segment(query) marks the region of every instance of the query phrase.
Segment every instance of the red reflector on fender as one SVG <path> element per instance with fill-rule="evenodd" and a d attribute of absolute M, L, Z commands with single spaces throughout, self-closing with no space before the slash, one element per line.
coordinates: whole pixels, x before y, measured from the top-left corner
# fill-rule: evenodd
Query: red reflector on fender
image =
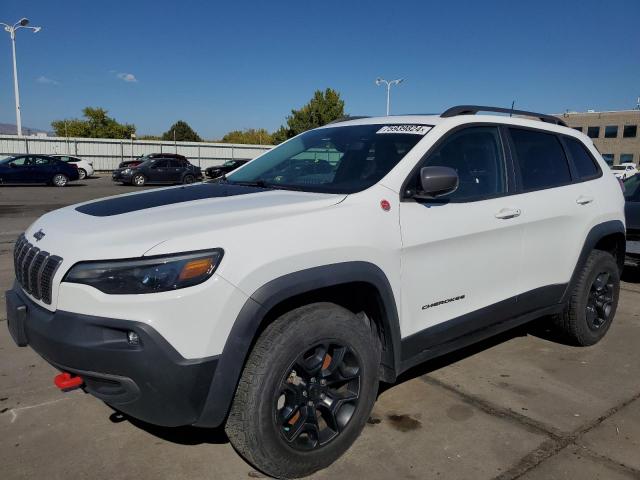
<path fill-rule="evenodd" d="M 80 387 L 84 382 L 82 378 L 65 372 L 57 375 L 54 378 L 54 384 L 60 389 L 64 391 L 74 389 Z"/>

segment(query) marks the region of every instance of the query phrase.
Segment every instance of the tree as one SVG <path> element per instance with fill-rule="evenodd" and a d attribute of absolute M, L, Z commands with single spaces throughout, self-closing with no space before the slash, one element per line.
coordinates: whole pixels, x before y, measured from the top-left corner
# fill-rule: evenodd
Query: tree
<path fill-rule="evenodd" d="M 129 124 L 121 124 L 113 118 L 108 116 L 108 111 L 102 108 L 87 107 L 83 109 L 83 119 L 54 120 L 51 124 L 56 136 L 61 136 L 93 138 L 100 138 L 129 139 L 136 131 L 135 125 Z"/>
<path fill-rule="evenodd" d="M 244 130 L 235 130 L 225 134 L 221 141 L 225 143 L 252 144 L 256 144 L 260 145 L 264 144 L 268 145 L 272 144 L 272 138 L 266 129 L 246 129 Z"/>
<path fill-rule="evenodd" d="M 339 92 L 328 87 L 324 92 L 317 90 L 309 102 L 298 110 L 293 109 L 287 119 L 287 125 L 282 127 L 273 134 L 274 141 L 278 143 L 305 131 L 325 125 L 330 122 L 344 116 L 344 102 L 340 97 Z"/>
<path fill-rule="evenodd" d="M 162 135 L 162 140 L 169 140 L 198 142 L 202 141 L 201 137 L 185 122 L 181 120 L 179 120 L 171 126 L 169 130 Z"/>

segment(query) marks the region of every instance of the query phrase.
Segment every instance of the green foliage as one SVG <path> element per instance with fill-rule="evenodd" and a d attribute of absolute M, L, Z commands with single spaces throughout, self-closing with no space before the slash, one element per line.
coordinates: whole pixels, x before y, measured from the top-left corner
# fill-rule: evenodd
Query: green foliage
<path fill-rule="evenodd" d="M 156 140 L 162 140 L 162 138 L 160 136 L 147 134 L 148 135 L 144 135 L 138 136 L 137 140 L 151 140 L 149 141 Z"/>
<path fill-rule="evenodd" d="M 273 134 L 274 143 L 279 143 L 305 131 L 325 125 L 330 122 L 344 116 L 344 101 L 340 98 L 340 94 L 335 90 L 328 88 L 323 92 L 317 89 L 309 102 L 298 110 L 293 109 L 290 116 L 287 117 L 287 125 L 282 127 Z"/>
<path fill-rule="evenodd" d="M 239 130 L 232 131 L 228 133 L 222 138 L 221 142 L 227 143 L 248 144 L 262 145 L 264 144 L 268 145 L 272 144 L 272 136 L 264 129 L 246 129 L 241 131 Z"/>
<path fill-rule="evenodd" d="M 107 115 L 108 111 L 101 108 L 86 107 L 83 111 L 83 119 L 56 120 L 51 123 L 53 129 L 56 135 L 62 137 L 67 136 L 71 137 L 100 138 L 129 139 L 136 130 L 135 125 L 129 124 L 120 124 L 113 118 Z"/>
<path fill-rule="evenodd" d="M 179 120 L 171 126 L 169 130 L 162 135 L 162 140 L 177 141 L 182 141 L 201 142 L 202 140 L 200 136 L 185 122 L 181 120 Z"/>

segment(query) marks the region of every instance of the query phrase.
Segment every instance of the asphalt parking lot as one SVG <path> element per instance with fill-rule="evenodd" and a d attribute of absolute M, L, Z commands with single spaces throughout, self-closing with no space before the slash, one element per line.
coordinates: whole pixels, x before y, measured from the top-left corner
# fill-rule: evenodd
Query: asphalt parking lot
<path fill-rule="evenodd" d="M 607 337 L 591 349 L 566 346 L 540 322 L 412 370 L 395 385 L 384 387 L 366 429 L 351 450 L 330 468 L 317 474 L 313 478 L 437 479 L 623 479 L 640 478 L 640 274 L 625 271 L 617 317 Z M 51 383 L 56 372 L 30 349 L 15 347 L 7 331 L 3 298 L 0 302 L 0 456 L 3 479 L 127 478 L 162 479 L 263 478 L 234 452 L 222 430 L 158 428 L 122 418 L 105 405 L 82 392 L 60 393 Z M 132 191 L 136 188 L 113 185 L 107 175 L 60 188 L 39 186 L 23 187 L 0 187 L 0 290 L 8 290 L 13 280 L 11 254 L 12 242 L 29 224 L 46 211 L 94 198 Z"/>

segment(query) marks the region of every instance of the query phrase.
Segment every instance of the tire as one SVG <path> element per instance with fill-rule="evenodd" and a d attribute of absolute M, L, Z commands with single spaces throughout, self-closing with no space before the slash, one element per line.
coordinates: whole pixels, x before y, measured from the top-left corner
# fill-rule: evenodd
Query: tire
<path fill-rule="evenodd" d="M 598 250 L 592 250 L 580 273 L 567 305 L 562 313 L 554 317 L 554 322 L 575 345 L 586 346 L 594 345 L 602 339 L 610 327 L 616 312 L 619 297 L 620 277 L 618 266 L 614 258 L 610 253 Z"/>
<path fill-rule="evenodd" d="M 58 187 L 63 187 L 67 185 L 69 181 L 68 177 L 62 173 L 58 173 L 53 176 L 51 180 L 51 185 Z"/>
<path fill-rule="evenodd" d="M 225 429 L 234 448 L 252 465 L 266 474 L 278 478 L 296 478 L 308 475 L 331 464 L 349 448 L 362 431 L 373 407 L 378 389 L 378 369 L 380 362 L 380 343 L 367 320 L 331 303 L 316 303 L 301 307 L 284 314 L 269 325 L 258 339 L 245 365 L 231 408 Z M 318 430 L 314 430 L 305 422 L 315 420 Z M 334 416 L 329 415 L 329 405 L 335 405 Z"/>
<path fill-rule="evenodd" d="M 131 184 L 135 186 L 140 187 L 144 186 L 146 182 L 146 177 L 142 174 L 138 174 L 134 175 L 131 181 Z"/>
<path fill-rule="evenodd" d="M 79 176 L 79 180 L 83 180 L 87 178 L 87 172 L 83 169 L 79 168 L 78 170 Z"/>
<path fill-rule="evenodd" d="M 185 184 L 190 184 L 194 182 L 195 181 L 195 177 L 193 175 L 189 174 L 183 176 L 182 183 Z"/>

